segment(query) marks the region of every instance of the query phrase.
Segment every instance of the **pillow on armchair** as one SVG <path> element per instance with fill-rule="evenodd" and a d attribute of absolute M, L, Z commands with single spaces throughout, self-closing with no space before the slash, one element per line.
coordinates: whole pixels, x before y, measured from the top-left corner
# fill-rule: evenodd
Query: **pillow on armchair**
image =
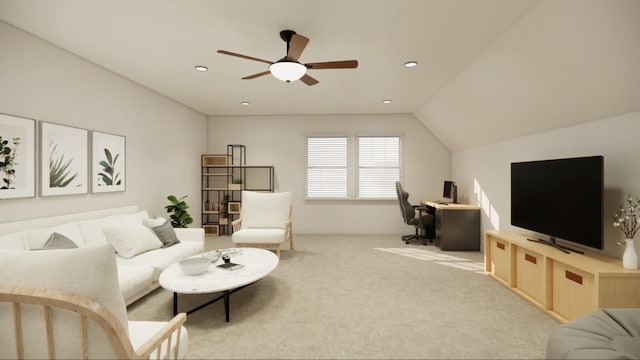
<path fill-rule="evenodd" d="M 0 283 L 10 285 L 18 285 L 41 288 L 50 288 L 85 296 L 104 306 L 115 315 L 128 335 L 128 322 L 125 304 L 119 287 L 114 253 L 110 245 L 97 246 L 39 251 L 0 251 Z M 61 358 L 77 358 L 83 355 L 75 352 L 79 347 L 78 342 L 81 337 L 77 323 L 79 318 L 67 313 L 54 311 L 53 316 L 58 317 L 54 327 L 56 355 Z M 22 314 L 25 358 L 48 358 L 47 347 L 33 345 L 42 343 L 45 336 L 41 308 L 23 309 Z M 5 319 L 13 319 L 12 311 L 9 304 L 0 304 L 0 357 L 16 358 L 11 322 L 4 324 Z M 90 323 L 88 329 L 91 346 L 89 350 L 89 358 L 114 358 L 110 343 L 102 330 L 96 324 Z"/>
<path fill-rule="evenodd" d="M 241 229 L 254 228 L 284 228 L 286 223 L 289 218 L 292 200 L 292 196 L 291 192 L 272 193 L 263 193 L 248 191 L 242 191 Z"/>

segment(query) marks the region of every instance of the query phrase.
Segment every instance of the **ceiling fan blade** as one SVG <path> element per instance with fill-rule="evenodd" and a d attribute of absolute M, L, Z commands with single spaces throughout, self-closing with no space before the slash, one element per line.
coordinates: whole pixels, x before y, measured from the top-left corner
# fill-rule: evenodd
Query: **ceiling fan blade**
<path fill-rule="evenodd" d="M 218 53 L 232 56 L 242 58 L 244 59 L 257 61 L 262 62 L 269 64 L 272 64 L 272 62 L 267 60 L 257 58 L 244 55 L 231 52 L 223 50 L 217 50 Z"/>
<path fill-rule="evenodd" d="M 344 61 L 323 62 L 309 63 L 305 64 L 306 67 L 310 69 L 336 69 L 353 68 L 357 68 L 358 64 L 358 60 L 346 60 Z"/>
<path fill-rule="evenodd" d="M 309 86 L 315 85 L 316 84 L 320 82 L 307 74 L 305 74 L 300 80 L 304 83 Z"/>
<path fill-rule="evenodd" d="M 252 79 L 263 76 L 271 73 L 269 72 L 271 71 L 265 71 L 263 72 L 247 76 L 242 78 L 243 79 Z"/>
<path fill-rule="evenodd" d="M 288 49 L 287 58 L 292 60 L 297 61 L 303 51 L 308 43 L 309 39 L 303 36 L 297 34 L 293 34 L 290 41 L 288 45 Z"/>

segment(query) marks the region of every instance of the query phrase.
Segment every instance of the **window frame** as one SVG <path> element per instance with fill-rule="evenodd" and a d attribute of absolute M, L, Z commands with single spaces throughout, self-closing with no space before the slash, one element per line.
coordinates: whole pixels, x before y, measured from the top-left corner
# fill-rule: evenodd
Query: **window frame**
<path fill-rule="evenodd" d="M 387 197 L 361 197 L 359 193 L 360 192 L 359 177 L 360 171 L 359 156 L 360 138 L 398 138 L 398 157 L 399 181 L 404 182 L 404 146 L 405 138 L 404 134 L 392 133 L 386 133 L 348 134 L 340 133 L 338 134 L 307 134 L 305 137 L 305 187 L 305 200 L 322 201 L 326 200 L 337 201 L 397 201 L 397 197 L 395 193 L 395 184 L 393 188 L 393 197 L 391 194 Z M 347 166 L 346 177 L 346 196 L 342 197 L 325 197 L 309 196 L 309 138 L 347 138 L 347 149 L 346 160 Z"/>

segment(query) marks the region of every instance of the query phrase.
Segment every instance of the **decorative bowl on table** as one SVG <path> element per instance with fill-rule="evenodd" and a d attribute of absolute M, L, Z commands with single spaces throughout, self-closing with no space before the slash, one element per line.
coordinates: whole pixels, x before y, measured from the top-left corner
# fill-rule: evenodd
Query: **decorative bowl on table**
<path fill-rule="evenodd" d="M 179 265 L 183 273 L 187 275 L 193 276 L 202 274 L 207 271 L 208 267 L 211 263 L 208 258 L 200 257 L 194 257 L 188 258 L 180 261 Z"/>

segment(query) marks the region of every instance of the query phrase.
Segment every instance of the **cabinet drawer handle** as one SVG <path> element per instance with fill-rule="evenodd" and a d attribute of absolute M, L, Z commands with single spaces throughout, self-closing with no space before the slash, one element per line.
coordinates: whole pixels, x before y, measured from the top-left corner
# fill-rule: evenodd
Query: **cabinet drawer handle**
<path fill-rule="evenodd" d="M 496 242 L 497 249 L 498 248 L 502 250 L 505 250 L 505 245 L 499 242 Z"/>
<path fill-rule="evenodd" d="M 580 275 L 567 270 L 565 272 L 565 277 L 570 280 L 575 282 L 581 285 L 583 284 L 583 277 Z"/>
<path fill-rule="evenodd" d="M 525 254 L 525 260 L 534 264 L 537 264 L 537 258 L 534 256 L 527 254 Z"/>

